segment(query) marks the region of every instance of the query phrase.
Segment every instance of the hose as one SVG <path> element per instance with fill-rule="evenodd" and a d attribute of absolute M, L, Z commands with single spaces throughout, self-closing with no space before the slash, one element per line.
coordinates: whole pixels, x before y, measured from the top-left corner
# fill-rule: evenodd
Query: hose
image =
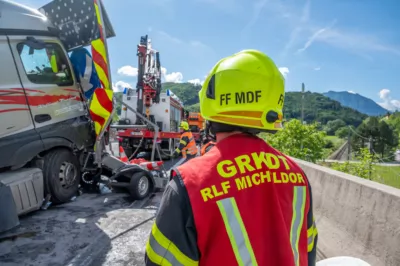
<path fill-rule="evenodd" d="M 163 154 L 161 155 L 170 156 L 173 154 L 168 154 L 164 152 L 161 148 L 160 144 L 156 144 L 158 145 L 158 148 L 160 152 L 161 153 Z"/>
<path fill-rule="evenodd" d="M 142 137 L 136 149 L 131 155 L 128 159 L 129 162 L 136 154 L 142 145 L 144 138 L 145 137 Z"/>

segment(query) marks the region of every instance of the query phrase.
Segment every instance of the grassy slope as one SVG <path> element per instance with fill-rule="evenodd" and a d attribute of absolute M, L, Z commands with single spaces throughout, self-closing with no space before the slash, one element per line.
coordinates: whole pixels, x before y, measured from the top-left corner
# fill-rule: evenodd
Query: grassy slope
<path fill-rule="evenodd" d="M 375 165 L 374 167 L 375 169 L 372 174 L 372 180 L 384 184 L 394 187 L 399 188 L 400 190 L 400 166 L 385 166 Z"/>

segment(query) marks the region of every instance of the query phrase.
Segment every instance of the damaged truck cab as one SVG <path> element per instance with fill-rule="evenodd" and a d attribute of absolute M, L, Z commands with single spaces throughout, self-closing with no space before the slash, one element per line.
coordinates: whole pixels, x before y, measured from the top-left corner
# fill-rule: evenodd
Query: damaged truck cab
<path fill-rule="evenodd" d="M 83 96 L 74 76 L 74 72 L 66 51 L 57 36 L 58 31 L 43 14 L 38 11 L 13 3 L 0 1 L 0 56 L 1 60 L 0 89 L 0 172 L 15 170 L 18 176 L 30 176 L 30 172 L 37 173 L 31 168 L 21 168 L 28 165 L 32 167 L 39 166 L 43 172 L 45 192 L 50 194 L 53 202 L 65 202 L 76 194 L 80 180 L 80 164 L 78 158 L 79 152 L 93 145 L 94 139 L 91 122 L 88 116 L 88 111 Z M 32 209 L 41 203 L 41 196 L 35 199 L 29 199 Z M 33 188 L 41 190 L 36 184 Z M 4 178 L 11 182 L 12 178 Z"/>
<path fill-rule="evenodd" d="M 60 34 L 60 28 L 55 26 L 44 13 L 12 2 L 0 0 L 0 65 L 2 70 L 0 74 L 0 194 L 3 200 L 0 207 L 13 213 L 11 205 L 15 205 L 15 216 L 39 209 L 43 204 L 67 202 L 77 194 L 82 175 L 99 177 L 100 173 L 108 172 L 110 186 L 127 188 L 136 200 L 148 195 L 153 188 L 161 188 L 166 184 L 167 178 L 155 178 L 150 171 L 145 170 L 139 166 L 123 162 L 105 152 L 104 141 L 100 142 L 94 130 L 94 124 L 90 116 L 87 102 L 80 84 L 83 77 L 76 77 L 68 53 L 73 50 L 61 36 L 78 34 L 80 29 L 68 30 Z M 47 4 L 48 12 L 54 11 L 52 4 L 59 9 L 58 1 Z M 13 203 L 7 207 L 6 199 L 8 194 L 14 198 Z M 78 48 L 90 44 L 91 39 L 87 39 L 78 45 Z M 147 182 L 147 188 L 143 192 L 143 180 Z M 0 232 L 6 230 L 4 223 L 0 228 Z"/>

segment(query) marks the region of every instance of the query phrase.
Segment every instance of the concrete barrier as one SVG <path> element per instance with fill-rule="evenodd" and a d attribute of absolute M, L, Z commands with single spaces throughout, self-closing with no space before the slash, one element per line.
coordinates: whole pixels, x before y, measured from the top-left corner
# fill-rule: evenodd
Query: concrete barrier
<path fill-rule="evenodd" d="M 350 256 L 359 258 L 375 266 L 400 266 L 400 190 L 374 182 L 307 162 L 296 159 L 294 160 L 302 167 L 309 179 L 312 187 L 314 210 L 319 233 L 318 248 L 318 255 L 319 259 L 337 256 Z"/>

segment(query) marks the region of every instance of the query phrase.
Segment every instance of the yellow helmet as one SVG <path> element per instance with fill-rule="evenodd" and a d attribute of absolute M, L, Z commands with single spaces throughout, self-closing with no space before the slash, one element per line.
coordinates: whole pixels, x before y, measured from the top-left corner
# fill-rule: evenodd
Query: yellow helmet
<path fill-rule="evenodd" d="M 188 122 L 184 121 L 181 121 L 180 126 L 178 126 L 184 130 L 189 130 L 189 126 Z"/>
<path fill-rule="evenodd" d="M 261 52 L 256 50 L 244 50 L 233 55 L 220 60 L 212 69 L 206 79 L 199 93 L 199 97 L 201 114 L 205 120 L 225 124 L 274 132 L 282 129 L 284 94 L 284 78 L 275 64 L 268 56 Z"/>

